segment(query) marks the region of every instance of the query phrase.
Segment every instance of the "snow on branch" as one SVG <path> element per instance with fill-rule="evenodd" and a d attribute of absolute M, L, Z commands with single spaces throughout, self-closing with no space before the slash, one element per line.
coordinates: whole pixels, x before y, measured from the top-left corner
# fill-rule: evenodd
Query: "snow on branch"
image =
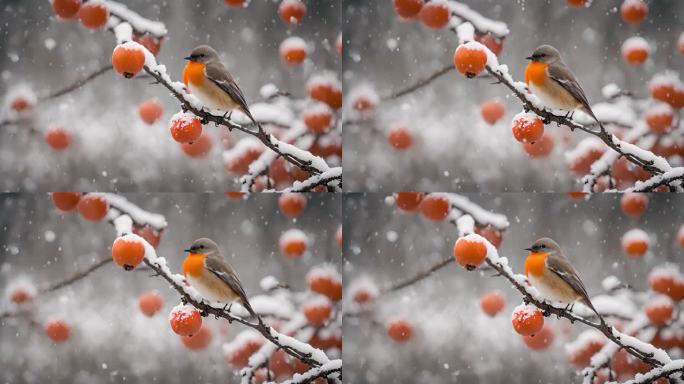
<path fill-rule="evenodd" d="M 263 337 L 290 355 L 301 360 L 312 367 L 320 367 L 332 362 L 323 351 L 310 345 L 285 334 L 279 332 L 264 323 L 261 317 L 257 317 L 257 322 L 253 323 L 244 318 L 224 309 L 224 305 L 217 303 L 207 303 L 195 289 L 187 285 L 183 275 L 174 273 L 170 269 L 165 258 L 157 256 L 155 249 L 141 237 L 132 233 L 132 226 L 133 220 L 129 214 L 135 215 L 145 211 L 131 203 L 118 206 L 121 215 L 110 219 L 110 222 L 116 227 L 117 237 L 126 236 L 141 242 L 144 246 L 145 252 L 143 263 L 156 272 L 155 276 L 160 276 L 170 284 L 172 288 L 180 294 L 182 303 L 190 304 L 196 308 L 205 316 L 211 315 L 223 318 L 231 322 L 237 322 L 258 331 Z M 108 200 L 112 195 L 107 195 Z"/>
<path fill-rule="evenodd" d="M 510 225 L 506 216 L 502 214 L 493 213 L 472 202 L 467 198 L 463 196 L 455 194 L 447 194 L 447 195 L 452 207 L 464 214 L 470 215 L 477 225 L 481 227 L 485 227 L 490 226 L 500 231 L 507 229 Z"/>
<path fill-rule="evenodd" d="M 123 22 L 124 22 L 130 25 L 136 35 L 140 35 L 149 34 L 154 36 L 155 38 L 160 39 L 166 36 L 168 32 L 164 23 L 147 19 L 135 12 L 131 10 L 125 5 L 111 0 L 107 0 L 104 4 L 107 8 L 111 17 L 108 21 L 110 27 L 113 27 Z"/>
<path fill-rule="evenodd" d="M 452 15 L 456 20 L 452 20 L 452 26 L 456 26 L 465 22 L 470 23 L 478 34 L 484 35 L 489 34 L 501 39 L 506 37 L 510 32 L 506 23 L 490 19 L 473 10 L 463 3 L 455 1 L 449 1 L 450 10 Z"/>

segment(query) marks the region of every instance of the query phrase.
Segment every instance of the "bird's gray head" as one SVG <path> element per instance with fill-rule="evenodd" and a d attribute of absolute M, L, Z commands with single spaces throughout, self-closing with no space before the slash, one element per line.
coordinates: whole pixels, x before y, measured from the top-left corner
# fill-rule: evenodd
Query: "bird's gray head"
<path fill-rule="evenodd" d="M 214 60 L 218 60 L 218 53 L 214 49 L 207 45 L 200 45 L 192 50 L 189 56 L 185 57 L 184 59 L 195 62 L 203 63 L 205 64 L 209 62 Z"/>
<path fill-rule="evenodd" d="M 547 237 L 536 240 L 529 248 L 524 249 L 534 253 L 551 253 L 560 252 L 560 248 L 558 244 L 553 240 Z"/>
<path fill-rule="evenodd" d="M 185 252 L 204 254 L 218 252 L 218 247 L 216 243 L 210 239 L 206 238 L 199 238 L 193 242 L 190 248 L 186 249 Z"/>
<path fill-rule="evenodd" d="M 559 51 L 550 45 L 541 45 L 534 50 L 531 56 L 527 57 L 526 59 L 547 64 L 550 64 L 560 60 L 561 59 Z"/>

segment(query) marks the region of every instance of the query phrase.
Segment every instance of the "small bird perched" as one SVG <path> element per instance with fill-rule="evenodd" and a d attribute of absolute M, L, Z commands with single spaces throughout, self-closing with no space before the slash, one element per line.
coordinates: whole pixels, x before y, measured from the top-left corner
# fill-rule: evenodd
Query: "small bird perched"
<path fill-rule="evenodd" d="M 222 255 L 215 242 L 207 238 L 199 238 L 184 252 L 190 252 L 183 263 L 183 273 L 188 283 L 193 287 L 205 298 L 209 300 L 224 303 L 229 307 L 235 300 L 240 301 L 243 307 L 253 316 L 258 318 L 251 306 L 236 272 Z"/>
<path fill-rule="evenodd" d="M 230 118 L 233 110 L 237 109 L 244 113 L 254 124 L 258 124 L 249 110 L 247 103 L 241 90 L 229 72 L 221 62 L 217 52 L 208 45 L 200 45 L 192 50 L 189 56 L 184 58 L 187 62 L 183 72 L 183 81 L 191 93 L 199 98 L 202 103 L 208 107 L 222 111 Z"/>
<path fill-rule="evenodd" d="M 577 272 L 563 254 L 558 244 L 550 238 L 539 238 L 531 247 L 524 249 L 530 251 L 525 261 L 525 273 L 532 285 L 549 301 L 567 303 L 568 307 L 578 300 L 587 306 L 596 313 L 602 323 L 604 322 L 602 317 L 594 307 L 590 300 L 585 287 L 579 277 Z"/>
<path fill-rule="evenodd" d="M 532 92 L 549 108 L 565 110 L 570 115 L 575 109 L 579 109 L 592 117 L 603 128 L 601 122 L 597 119 L 590 106 L 586 96 L 576 77 L 563 61 L 558 50 L 549 45 L 541 45 L 535 49 L 531 56 L 526 58 L 530 61 L 525 70 L 525 81 Z"/>

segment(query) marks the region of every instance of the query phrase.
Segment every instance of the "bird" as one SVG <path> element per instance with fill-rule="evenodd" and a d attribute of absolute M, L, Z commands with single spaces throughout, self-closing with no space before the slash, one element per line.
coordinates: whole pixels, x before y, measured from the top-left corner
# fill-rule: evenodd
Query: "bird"
<path fill-rule="evenodd" d="M 526 58 L 529 62 L 525 71 L 525 81 L 532 93 L 538 97 L 544 105 L 550 108 L 568 111 L 566 117 L 571 116 L 576 109 L 583 111 L 593 118 L 603 130 L 602 125 L 592 110 L 586 96 L 575 75 L 563 61 L 558 50 L 550 45 L 541 45 L 534 50 L 531 56 Z"/>
<path fill-rule="evenodd" d="M 559 245 L 552 238 L 545 237 L 537 240 L 529 247 L 524 249 L 530 252 L 525 261 L 525 273 L 529 281 L 541 294 L 544 298 L 554 302 L 559 302 L 567 304 L 566 309 L 571 308 L 575 302 L 579 301 L 591 309 L 603 323 L 603 319 L 591 302 L 585 287 L 575 269 L 564 255 Z"/>
<path fill-rule="evenodd" d="M 221 253 L 216 243 L 208 238 L 200 238 L 195 240 L 189 248 L 185 250 L 188 254 L 183 263 L 182 270 L 187 282 L 200 293 L 203 298 L 225 304 L 229 311 L 234 301 L 239 301 L 246 310 L 253 316 L 258 318 L 247 298 L 245 291 L 235 271 Z"/>
<path fill-rule="evenodd" d="M 194 48 L 188 56 L 184 58 L 187 62 L 183 71 L 183 81 L 190 93 L 194 95 L 207 107 L 225 112 L 223 117 L 230 117 L 235 109 L 244 113 L 255 125 L 260 126 L 251 113 L 242 91 L 230 73 L 221 62 L 216 50 L 207 45 L 201 45 Z"/>

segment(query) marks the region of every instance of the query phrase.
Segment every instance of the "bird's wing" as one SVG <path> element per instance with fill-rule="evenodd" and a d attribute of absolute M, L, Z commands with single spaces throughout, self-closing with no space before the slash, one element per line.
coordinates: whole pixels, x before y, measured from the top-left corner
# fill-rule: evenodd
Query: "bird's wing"
<path fill-rule="evenodd" d="M 588 302 L 589 300 L 588 294 L 584 285 L 581 281 L 574 267 L 562 256 L 552 254 L 547 257 L 546 262 L 547 267 L 569 285 L 577 292 Z"/>
<path fill-rule="evenodd" d="M 254 122 L 256 123 L 249 110 L 247 103 L 241 90 L 229 72 L 219 63 L 208 63 L 205 67 L 207 78 L 219 87 L 225 92 L 239 105 L 241 110 Z"/>
<path fill-rule="evenodd" d="M 594 115 L 584 92 L 575 76 L 564 63 L 559 62 L 548 65 L 547 69 L 549 77 L 554 81 L 560 85 L 576 99 L 580 101 L 583 106 L 594 119 L 598 121 Z"/>
<path fill-rule="evenodd" d="M 247 296 L 237 275 L 231 266 L 219 256 L 207 256 L 204 260 L 205 266 L 208 270 L 228 285 L 239 297 L 244 306 L 250 313 L 255 314 L 247 298 Z"/>

